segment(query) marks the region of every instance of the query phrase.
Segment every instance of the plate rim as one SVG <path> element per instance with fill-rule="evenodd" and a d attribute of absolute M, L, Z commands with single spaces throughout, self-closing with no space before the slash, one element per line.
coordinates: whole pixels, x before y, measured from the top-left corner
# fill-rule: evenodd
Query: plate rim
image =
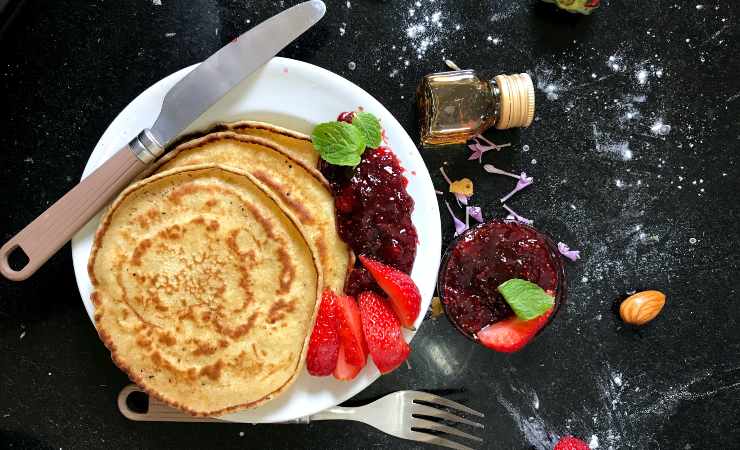
<path fill-rule="evenodd" d="M 422 183 L 425 177 L 432 189 L 434 188 L 429 171 L 422 157 L 418 147 L 392 113 L 379 101 L 363 89 L 340 75 L 318 66 L 298 60 L 275 56 L 256 73 L 258 77 L 263 71 L 271 69 L 270 65 L 281 64 L 287 72 L 292 68 L 314 72 L 320 79 L 328 79 L 329 84 L 343 84 L 371 103 L 373 109 L 382 113 L 384 129 L 391 126 L 400 132 L 400 147 L 406 148 L 410 145 L 415 151 L 416 155 L 411 155 L 412 160 L 417 160 L 413 167 L 404 167 L 407 172 L 412 171 L 414 177 L 421 177 Z M 201 63 L 196 63 L 173 72 L 150 85 L 128 103 L 113 119 L 100 136 L 85 165 L 81 178 L 87 177 L 101 162 L 99 154 L 106 151 L 103 148 L 106 135 L 116 129 L 125 127 L 118 125 L 130 114 L 134 104 L 138 101 L 146 102 L 147 98 L 154 96 L 171 80 L 175 78 L 175 83 Z M 79 248 L 90 232 L 89 228 L 97 229 L 101 213 L 94 217 L 72 239 L 72 259 L 76 283 L 83 305 L 95 329 L 94 311 L 91 303 L 84 298 L 83 287 L 90 283 L 87 273 L 87 261 L 77 263 L 75 248 Z M 414 221 L 416 229 L 424 229 L 424 234 L 420 233 L 420 240 L 429 241 L 436 255 L 432 266 L 437 269 L 434 273 L 435 283 L 429 284 L 436 287 L 436 277 L 441 261 L 441 245 L 442 237 L 440 216 L 436 196 L 432 190 L 434 201 L 430 203 L 432 210 L 427 214 L 437 219 L 420 224 Z M 335 404 L 326 407 L 332 407 L 353 397 L 376 381 L 380 374 L 371 363 L 373 372 L 364 383 L 359 378 L 348 392 L 349 396 L 334 396 L 340 400 Z M 404 330 L 405 338 L 410 342 L 424 321 L 424 317 L 434 292 L 432 287 L 428 300 L 422 297 L 422 314 L 417 318 L 416 331 L 412 332 Z M 228 421 L 255 423 L 271 423 L 278 420 L 239 420 L 239 412 L 220 417 Z M 296 419 L 306 414 L 290 415 Z M 397 153 L 395 144 L 389 146 Z M 258 411 L 259 407 L 247 411 Z M 416 258 L 420 257 L 417 250 Z M 416 205 L 418 201 L 413 197 Z M 296 379 L 295 385 L 301 377 Z"/>

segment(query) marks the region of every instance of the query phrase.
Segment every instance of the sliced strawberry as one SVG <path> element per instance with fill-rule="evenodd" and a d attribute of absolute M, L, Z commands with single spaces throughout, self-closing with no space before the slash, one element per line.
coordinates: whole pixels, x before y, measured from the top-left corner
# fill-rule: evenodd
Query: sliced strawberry
<path fill-rule="evenodd" d="M 478 339 L 487 347 L 496 351 L 509 353 L 517 351 L 524 347 L 545 324 L 552 312 L 552 308 L 540 316 L 528 321 L 523 321 L 515 316 L 495 323 L 487 326 L 480 330 L 477 334 Z"/>
<path fill-rule="evenodd" d="M 344 344 L 340 344 L 337 364 L 333 372 L 334 377 L 339 380 L 348 381 L 354 379 L 364 366 L 354 365 L 350 364 L 347 360 Z"/>
<path fill-rule="evenodd" d="M 361 255 L 360 254 L 359 258 L 364 266 L 366 267 L 382 290 L 390 297 L 392 307 L 398 318 L 402 326 L 409 328 L 413 328 L 414 323 L 420 312 L 421 297 L 418 288 L 409 275 L 401 271 Z"/>
<path fill-rule="evenodd" d="M 361 315 L 363 332 L 371 356 L 380 373 L 387 373 L 393 370 L 406 360 L 411 350 L 404 338 L 398 319 L 382 297 L 372 292 L 364 292 L 358 296 L 359 307 Z"/>
<path fill-rule="evenodd" d="M 350 296 L 339 296 L 337 299 L 337 315 L 339 327 L 339 333 L 341 345 L 344 351 L 344 357 L 348 363 L 354 366 L 365 367 L 368 352 L 362 329 L 360 311 L 354 298 Z"/>
<path fill-rule="evenodd" d="M 316 376 L 326 376 L 332 374 L 337 364 L 340 342 L 338 329 L 337 312 L 337 304 L 336 295 L 328 289 L 323 292 L 315 325 L 310 338 L 307 356 L 307 369 L 310 374 Z"/>
<path fill-rule="evenodd" d="M 581 440 L 572 436 L 567 436 L 562 438 L 561 438 L 555 446 L 553 450 L 589 450 L 590 448 L 588 444 Z"/>

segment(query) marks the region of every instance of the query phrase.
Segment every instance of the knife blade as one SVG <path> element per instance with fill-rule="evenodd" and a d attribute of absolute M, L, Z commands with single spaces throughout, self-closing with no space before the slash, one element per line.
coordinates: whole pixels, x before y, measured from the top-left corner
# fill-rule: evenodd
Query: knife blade
<path fill-rule="evenodd" d="M 161 110 L 151 129 L 144 129 L 132 140 L 0 248 L 0 273 L 11 281 L 26 280 L 54 254 L 103 207 L 107 204 L 153 161 L 163 154 L 168 145 L 194 121 L 235 86 L 268 61 L 282 49 L 318 22 L 324 15 L 326 8 L 322 0 L 310 0 L 288 9 L 268 19 L 235 39 L 212 55 L 176 84 L 165 96 Z M 12 265 L 10 260 L 14 255 L 26 260 Z"/>

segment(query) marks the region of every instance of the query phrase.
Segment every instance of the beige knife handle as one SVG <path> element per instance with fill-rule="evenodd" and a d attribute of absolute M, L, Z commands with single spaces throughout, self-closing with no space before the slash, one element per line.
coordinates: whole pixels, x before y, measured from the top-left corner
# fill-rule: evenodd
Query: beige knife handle
<path fill-rule="evenodd" d="M 123 388 L 118 396 L 117 402 L 119 410 L 125 418 L 135 421 L 153 421 L 176 422 L 225 422 L 216 418 L 202 417 L 196 417 L 189 415 L 174 408 L 149 395 L 135 385 L 131 384 Z M 135 411 L 129 407 L 127 400 L 129 396 L 137 393 L 140 395 L 146 396 L 148 404 L 144 412 Z"/>
<path fill-rule="evenodd" d="M 148 158 L 142 156 L 140 145 L 134 145 L 139 138 L 137 137 L 124 147 L 23 229 L 0 248 L 0 273 L 10 280 L 17 281 L 24 280 L 30 276 L 63 246 L 81 228 L 102 208 L 107 204 L 123 189 L 147 166 L 145 162 Z M 23 250 L 28 259 L 27 265 L 16 270 L 9 263 L 9 256 L 17 249 Z"/>

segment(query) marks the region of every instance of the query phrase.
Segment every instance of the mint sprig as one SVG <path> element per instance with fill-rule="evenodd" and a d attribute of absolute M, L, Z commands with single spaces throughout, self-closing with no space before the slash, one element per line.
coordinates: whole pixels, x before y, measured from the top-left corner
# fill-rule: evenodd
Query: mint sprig
<path fill-rule="evenodd" d="M 366 112 L 358 112 L 354 114 L 352 125 L 358 127 L 365 137 L 367 147 L 372 148 L 377 148 L 381 143 L 381 127 L 379 121 L 373 114 Z"/>
<path fill-rule="evenodd" d="M 331 164 L 338 165 L 354 166 L 359 164 L 361 155 L 364 151 L 366 141 L 361 131 L 356 127 L 350 124 L 343 122 L 328 122 L 317 125 L 311 136 L 313 144 L 323 159 Z"/>
<path fill-rule="evenodd" d="M 551 308 L 554 304 L 554 297 L 545 292 L 541 287 L 534 283 L 521 279 L 514 278 L 507 281 L 498 286 L 497 290 L 501 293 L 504 298 L 519 319 L 524 320 L 531 320 L 543 314 Z"/>
<path fill-rule="evenodd" d="M 370 113 L 364 112 L 357 112 L 353 114 L 353 119 L 351 124 L 341 121 L 325 122 L 316 126 L 311 136 L 314 147 L 322 159 L 333 165 L 352 166 L 358 165 L 361 160 L 361 156 L 367 147 L 376 148 L 381 144 L 381 128 L 378 119 Z"/>

